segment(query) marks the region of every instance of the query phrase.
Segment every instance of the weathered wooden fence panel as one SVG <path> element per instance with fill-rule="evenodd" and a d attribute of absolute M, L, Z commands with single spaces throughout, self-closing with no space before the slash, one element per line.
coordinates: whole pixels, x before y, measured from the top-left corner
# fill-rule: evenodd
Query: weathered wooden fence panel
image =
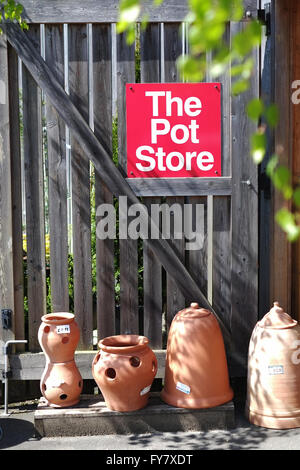
<path fill-rule="evenodd" d="M 95 348 L 95 340 L 118 332 L 146 334 L 154 350 L 164 348 L 168 329 L 175 313 L 186 305 L 182 279 L 164 269 L 168 247 L 148 240 L 141 241 L 128 239 L 121 233 L 118 241 L 96 237 L 96 227 L 100 217 L 96 209 L 103 204 L 117 204 L 115 196 L 129 195 L 131 188 L 150 211 L 151 204 L 192 204 L 194 217 L 199 206 L 197 225 L 200 244 L 196 250 L 187 250 L 187 238 L 172 239 L 171 244 L 178 258 L 187 268 L 193 280 L 231 332 L 231 342 L 234 347 L 234 375 L 244 371 L 247 341 L 257 317 L 258 299 L 258 189 L 257 170 L 249 157 L 248 137 L 255 128 L 246 117 L 245 108 L 246 100 L 259 94 L 259 77 L 258 54 L 253 55 L 257 65 L 249 92 L 241 98 L 231 98 L 231 81 L 228 73 L 221 77 L 222 109 L 222 176 L 217 178 L 168 179 L 127 179 L 125 83 L 182 82 L 176 67 L 176 58 L 186 51 L 186 26 L 182 27 L 186 5 L 176 0 L 167 3 L 160 19 L 150 16 L 151 21 L 145 31 L 137 27 L 135 45 L 129 46 L 124 35 L 115 35 L 114 1 L 102 12 L 90 24 L 76 19 L 76 7 L 67 21 L 64 16 L 64 2 L 60 3 L 61 20 L 48 10 L 49 17 L 43 30 L 38 24 L 31 25 L 28 35 L 36 48 L 40 49 L 40 34 L 44 35 L 45 59 L 61 86 L 67 86 L 70 99 L 91 129 L 83 128 L 83 140 L 70 128 L 70 150 L 68 146 L 66 125 L 74 123 L 69 115 L 62 119 L 63 114 L 53 107 L 50 98 L 46 97 L 46 114 L 47 146 L 42 148 L 42 108 L 41 91 L 25 66 L 22 73 L 23 115 L 23 138 L 26 192 L 26 219 L 28 278 L 27 284 L 28 300 L 29 352 L 38 351 L 37 330 L 42 314 L 46 312 L 46 296 L 50 297 L 52 311 L 72 310 L 71 303 L 81 330 L 80 350 L 86 351 Z M 17 56 L 10 46 L 8 75 L 6 40 L 2 36 L 0 54 L 0 78 L 8 84 L 10 109 L 4 101 L 0 127 L 3 145 L 0 150 L 5 157 L 0 159 L 1 250 L 14 241 L 14 255 L 8 250 L 0 258 L 0 271 L 6 273 L 6 280 L 1 275 L 1 308 L 13 308 L 17 324 L 8 332 L 0 330 L 2 342 L 7 337 L 24 336 L 21 301 L 23 297 L 20 216 L 22 210 L 20 189 L 21 185 L 20 151 L 8 148 L 20 145 L 20 131 L 15 125 L 9 139 L 8 119 L 19 114 L 16 84 L 9 83 L 17 73 Z M 118 181 L 100 172 L 102 168 L 111 168 L 94 141 L 88 146 L 81 143 L 90 136 L 99 140 L 106 155 L 113 157 L 113 142 L 117 141 L 118 153 L 114 161 L 124 178 L 123 194 Z M 46 291 L 44 197 L 49 201 L 50 267 L 50 287 Z M 34 23 L 42 23 L 45 17 L 35 9 L 34 2 L 25 0 L 25 8 Z M 68 197 L 72 198 L 72 248 L 68 243 Z M 11 200 L 2 190 L 2 181 L 7 181 L 8 194 L 15 194 L 16 210 L 12 213 Z M 242 23 L 227 26 L 226 41 L 242 27 Z M 44 184 L 43 159 L 46 153 L 49 195 Z M 248 11 L 256 11 L 256 1 L 247 2 Z M 70 281 L 74 288 L 74 298 L 69 297 Z M 72 179 L 69 187 L 67 170 L 70 165 Z M 12 180 L 10 164 L 16 173 L 16 180 Z M 198 290 L 191 285 L 187 295 Z M 74 272 L 70 270 L 70 257 L 74 264 Z M 66 36 L 62 22 L 68 23 Z M 9 222 L 3 227 L 3 216 Z M 193 299 L 201 304 L 201 296 Z M 208 73 L 205 81 L 212 81 Z M 178 266 L 175 261 L 167 266 Z"/>

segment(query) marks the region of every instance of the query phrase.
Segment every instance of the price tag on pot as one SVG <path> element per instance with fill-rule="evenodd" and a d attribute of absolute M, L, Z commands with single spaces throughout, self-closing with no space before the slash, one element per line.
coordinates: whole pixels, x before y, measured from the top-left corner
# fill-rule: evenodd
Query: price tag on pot
<path fill-rule="evenodd" d="M 70 333 L 70 325 L 58 325 L 56 328 L 56 332 L 59 334 L 63 334 Z"/>
<path fill-rule="evenodd" d="M 146 387 L 140 392 L 140 394 L 141 396 L 146 394 L 150 391 L 151 387 L 151 385 L 150 385 Z"/>
<path fill-rule="evenodd" d="M 284 369 L 283 365 L 269 365 L 268 368 L 268 374 L 271 375 L 277 375 L 284 374 Z"/>
<path fill-rule="evenodd" d="M 177 382 L 176 386 L 176 390 L 177 389 L 182 392 L 186 394 L 190 394 L 190 390 L 191 391 L 189 386 L 184 384 L 180 382 Z"/>

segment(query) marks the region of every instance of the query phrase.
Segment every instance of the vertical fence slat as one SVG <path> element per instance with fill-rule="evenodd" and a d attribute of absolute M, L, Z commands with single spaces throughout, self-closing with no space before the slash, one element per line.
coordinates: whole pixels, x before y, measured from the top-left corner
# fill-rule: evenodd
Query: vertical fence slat
<path fill-rule="evenodd" d="M 14 289 L 13 266 L 13 232 L 12 219 L 11 178 L 11 159 L 10 146 L 9 123 L 8 77 L 7 44 L 5 35 L 1 35 L 0 38 L 0 309 L 11 309 L 14 313 Z M 1 346 L 8 340 L 14 339 L 14 327 L 9 329 L 2 329 L 2 321 L 0 324 L 0 340 Z"/>
<path fill-rule="evenodd" d="M 252 160 L 249 147 L 250 137 L 255 130 L 256 125 L 248 119 L 245 109 L 247 102 L 251 99 L 259 96 L 258 61 L 258 50 L 254 50 L 253 55 L 255 73 L 252 74 L 250 86 L 248 91 L 232 99 L 232 172 L 233 182 L 232 205 L 232 294 L 231 298 L 232 308 L 232 317 L 231 321 L 233 345 L 232 350 L 232 366 L 236 374 L 244 375 L 247 364 L 247 354 L 250 335 L 257 320 L 258 304 L 258 203 L 258 176 L 257 167 Z M 244 27 L 241 23 L 232 23 L 231 30 L 234 35 Z M 245 184 L 248 179 L 251 184 Z"/>
<path fill-rule="evenodd" d="M 128 239 L 120 239 L 119 243 L 120 249 L 120 329 L 121 333 L 138 333 L 139 328 L 138 309 L 138 261 L 137 240 Z M 117 74 L 118 78 L 117 89 L 118 136 L 118 153 L 119 165 L 125 176 L 127 172 L 126 139 L 126 116 L 125 83 L 135 83 L 135 47 L 126 44 L 126 34 L 117 34 Z"/>
<path fill-rule="evenodd" d="M 203 231 L 203 244 L 201 248 L 194 250 L 188 250 L 188 257 L 189 269 L 204 295 L 207 295 L 207 228 L 207 198 L 202 196 L 193 196 L 188 198 L 188 202 L 194 206 L 195 206 L 194 213 L 196 218 L 196 205 L 203 205 L 203 212 L 200 213 L 200 219 L 202 216 L 202 220 L 194 220 L 195 230 L 198 225 Z"/>
<path fill-rule="evenodd" d="M 66 131 L 64 123 L 53 106 L 46 96 L 46 114 L 49 181 L 49 216 L 50 238 L 50 257 L 51 291 L 52 311 L 56 312 L 69 310 L 68 270 L 68 236 L 67 213 L 67 192 L 66 169 Z M 61 26 L 45 26 L 45 59 L 48 64 L 55 72 L 62 86 L 64 85 L 64 55 L 63 30 Z"/>
<path fill-rule="evenodd" d="M 162 266 L 145 239 L 143 247 L 144 275 L 144 334 L 149 338 L 151 346 L 157 349 L 161 349 L 162 345 Z M 160 24 L 155 24 L 149 24 L 146 30 L 141 32 L 141 82 L 146 83 L 160 82 Z M 161 198 L 154 198 L 148 197 L 143 200 L 149 211 L 151 204 L 160 204 Z"/>
<path fill-rule="evenodd" d="M 91 225 L 90 202 L 90 163 L 75 138 L 71 134 L 72 182 L 72 208 L 74 276 L 74 310 L 81 332 L 81 338 L 78 349 L 91 349 L 93 345 L 93 309 L 91 263 Z M 86 25 L 69 25 L 69 88 L 71 99 L 88 122 L 88 41 Z"/>
<path fill-rule="evenodd" d="M 42 143 L 41 93 L 41 91 L 27 69 L 23 66 L 22 84 L 23 88 L 23 129 L 25 176 L 26 204 L 26 224 L 27 246 L 28 299 L 29 339 L 30 350 L 32 351 L 41 349 L 38 342 L 37 334 L 40 323 L 41 316 L 46 313 L 46 289 L 45 266 L 45 241 L 44 218 L 44 203 Z M 39 26 L 32 26 L 28 33 L 34 47 L 39 49 L 40 45 Z"/>
<path fill-rule="evenodd" d="M 230 72 L 226 71 L 222 75 L 219 80 L 221 83 L 221 122 L 222 150 L 222 158 L 221 162 L 222 166 L 222 176 L 231 176 L 231 124 L 230 120 L 231 114 L 231 81 Z M 226 24 L 226 30 L 224 36 L 224 42 L 229 45 L 230 39 L 230 25 Z"/>
<path fill-rule="evenodd" d="M 181 23 L 166 23 L 164 26 L 164 74 L 165 82 L 180 82 L 180 76 L 176 66 L 176 61 L 182 52 L 182 41 L 180 32 L 181 28 Z M 167 272 L 167 327 L 169 327 L 174 316 L 177 312 L 177 311 L 185 307 L 185 300 L 183 295 L 178 288 L 171 275 Z M 173 240 L 173 245 L 180 259 L 184 261 L 185 255 L 185 243 L 184 236 L 179 240 Z M 183 210 L 184 201 L 184 197 L 166 197 L 166 203 L 170 205 L 177 203 L 181 205 Z"/>
<path fill-rule="evenodd" d="M 20 136 L 19 95 L 18 64 L 18 58 L 16 53 L 12 47 L 8 44 L 8 72 L 9 94 L 10 122 L 10 138 L 11 160 L 12 188 L 12 214 L 13 236 L 13 255 L 14 277 L 14 292 L 15 326 L 15 333 L 16 339 L 24 339 L 25 335 L 24 310 L 24 300 L 23 251 L 22 228 L 22 196 L 21 173 L 21 159 Z M 22 344 L 17 347 L 18 351 L 24 350 L 24 345 Z"/>
<path fill-rule="evenodd" d="M 93 82 L 94 120 L 94 132 L 108 152 L 112 154 L 112 48 L 111 25 L 93 25 Z M 101 240 L 96 238 L 97 282 L 97 321 L 98 339 L 115 334 L 115 305 L 114 250 L 114 240 L 110 239 Z M 113 195 L 105 185 L 101 182 L 100 176 L 96 171 L 95 176 L 95 199 L 96 209 L 101 204 L 113 204 Z"/>
<path fill-rule="evenodd" d="M 214 196 L 213 213 L 213 253 L 212 280 L 213 290 L 212 305 L 215 310 L 225 322 L 227 327 L 230 328 L 231 306 L 231 203 L 230 198 Z"/>

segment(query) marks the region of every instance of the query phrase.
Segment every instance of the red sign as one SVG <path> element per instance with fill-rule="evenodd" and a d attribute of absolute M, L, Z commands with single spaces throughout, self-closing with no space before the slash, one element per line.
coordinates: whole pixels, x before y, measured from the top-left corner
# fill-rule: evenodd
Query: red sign
<path fill-rule="evenodd" d="M 193 84 L 165 83 L 163 84 L 127 84 L 126 89 L 127 123 L 127 169 L 129 178 L 141 178 L 158 177 L 162 178 L 179 177 L 216 177 L 221 176 L 221 83 L 201 83 Z"/>

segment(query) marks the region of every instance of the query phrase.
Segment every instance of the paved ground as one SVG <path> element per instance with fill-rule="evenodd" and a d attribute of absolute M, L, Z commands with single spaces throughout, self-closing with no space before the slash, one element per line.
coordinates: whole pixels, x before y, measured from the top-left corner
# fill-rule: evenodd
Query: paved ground
<path fill-rule="evenodd" d="M 171 450 L 179 452 L 183 450 L 237 450 L 241 449 L 250 450 L 300 450 L 300 429 L 282 430 L 274 430 L 257 427 L 249 424 L 243 415 L 243 409 L 240 405 L 236 407 L 236 428 L 227 431 L 221 430 L 202 432 L 157 433 L 141 435 L 95 436 L 49 438 L 35 438 L 34 421 L 34 413 L 35 405 L 27 405 L 16 409 L 11 409 L 12 413 L 7 417 L 0 416 L 0 425 L 3 432 L 0 442 L 0 449 L 5 450 L 125 450 L 130 451 L 143 450 Z"/>

